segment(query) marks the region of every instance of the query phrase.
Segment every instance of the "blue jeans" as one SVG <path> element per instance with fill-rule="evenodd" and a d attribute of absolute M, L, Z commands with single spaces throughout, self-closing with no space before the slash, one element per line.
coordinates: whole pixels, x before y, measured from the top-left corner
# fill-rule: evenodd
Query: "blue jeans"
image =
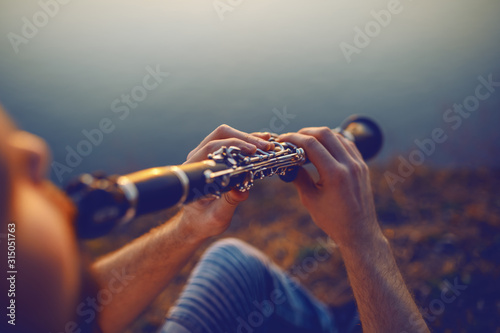
<path fill-rule="evenodd" d="M 326 307 L 306 290 L 256 249 L 237 239 L 225 239 L 215 243 L 205 253 L 191 275 L 188 282 L 179 299 L 169 312 L 166 322 L 162 328 L 160 333 L 272 333 L 276 332 L 299 333 L 311 332 L 318 333 L 339 333 L 335 320 Z M 354 317 L 353 326 L 357 323 Z"/>

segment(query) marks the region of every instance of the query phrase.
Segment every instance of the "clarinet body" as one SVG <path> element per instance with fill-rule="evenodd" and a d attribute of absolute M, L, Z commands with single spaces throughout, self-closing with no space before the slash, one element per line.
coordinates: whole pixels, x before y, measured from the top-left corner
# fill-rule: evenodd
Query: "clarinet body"
<path fill-rule="evenodd" d="M 309 162 L 303 149 L 290 143 L 275 142 L 277 135 L 273 134 L 270 140 L 276 146 L 272 152 L 259 150 L 252 156 L 243 155 L 238 147 L 222 147 L 214 153 L 209 154 L 205 161 L 174 166 L 155 167 L 120 176 L 107 176 L 100 174 L 85 174 L 72 181 L 66 188 L 66 192 L 75 203 L 78 211 L 76 226 L 78 236 L 85 239 L 99 237 L 108 233 L 118 225 L 126 223 L 136 217 L 164 209 L 189 203 L 207 197 L 219 197 L 224 193 L 234 189 L 247 192 L 256 180 L 277 175 L 284 181 L 289 182 L 294 180 L 300 167 Z M 333 130 L 340 133 L 354 142 L 366 161 L 378 153 L 382 145 L 382 132 L 376 123 L 365 117 L 352 116 L 345 120 L 341 126 Z"/>

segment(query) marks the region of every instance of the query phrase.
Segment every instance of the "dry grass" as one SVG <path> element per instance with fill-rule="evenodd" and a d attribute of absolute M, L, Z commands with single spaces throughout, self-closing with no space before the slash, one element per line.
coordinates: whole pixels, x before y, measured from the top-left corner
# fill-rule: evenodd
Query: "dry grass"
<path fill-rule="evenodd" d="M 444 281 L 457 282 L 466 285 L 467 289 L 451 303 L 446 303 L 443 312 L 438 307 L 428 322 L 433 332 L 500 332 L 500 289 L 498 283 L 500 275 L 500 171 L 484 169 L 469 171 L 419 169 L 392 193 L 388 187 L 383 175 L 384 169 L 372 168 L 372 180 L 380 222 L 386 235 L 391 243 L 400 268 L 419 306 L 426 308 L 438 304 L 433 300 L 440 300 Z M 260 183 L 252 191 L 251 198 L 240 207 L 229 230 L 221 237 L 237 237 L 259 248 L 283 268 L 292 272 L 306 263 L 305 259 L 320 246 L 317 239 L 326 237 L 312 222 L 307 212 L 301 205 L 292 185 L 282 183 L 278 180 L 269 180 Z M 352 300 L 352 294 L 340 255 L 335 251 L 326 261 L 318 263 L 309 273 L 295 276 L 326 304 L 338 306 Z M 141 318 L 139 318 L 129 332 L 152 332 L 161 324 L 168 309 L 178 296 L 192 268 L 205 248 L 199 250 L 195 256 Z M 108 238 L 88 243 L 92 253 L 98 255 L 119 247 L 166 219 L 173 212 L 163 212 L 156 215 L 145 218 Z M 394 171 L 397 167 L 391 164 L 388 169 Z"/>

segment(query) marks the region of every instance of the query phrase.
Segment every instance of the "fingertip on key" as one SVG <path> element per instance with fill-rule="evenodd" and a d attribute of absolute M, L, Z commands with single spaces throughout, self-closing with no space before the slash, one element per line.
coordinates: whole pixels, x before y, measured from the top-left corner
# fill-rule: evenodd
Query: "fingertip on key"
<path fill-rule="evenodd" d="M 280 134 L 276 139 L 276 141 L 280 142 L 285 140 L 283 139 L 290 133 L 282 133 L 284 134 Z"/>
<path fill-rule="evenodd" d="M 258 148 L 265 150 L 269 149 L 269 148 L 271 144 L 270 142 L 263 139 L 258 138 L 260 139 L 257 140 L 258 146 Z"/>

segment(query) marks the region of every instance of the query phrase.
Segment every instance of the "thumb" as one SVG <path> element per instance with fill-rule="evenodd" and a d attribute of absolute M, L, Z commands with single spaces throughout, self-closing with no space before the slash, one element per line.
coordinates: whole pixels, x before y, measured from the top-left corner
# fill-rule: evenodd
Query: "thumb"
<path fill-rule="evenodd" d="M 239 203 L 243 202 L 248 198 L 249 194 L 248 192 L 244 192 L 244 193 L 234 190 L 223 194 L 221 199 L 217 200 L 216 203 L 214 215 L 216 216 L 219 221 L 225 221 L 230 222 L 237 207 Z"/>
<path fill-rule="evenodd" d="M 248 199 L 249 195 L 249 191 L 243 192 L 241 192 L 237 190 L 232 190 L 223 194 L 223 198 L 225 202 L 227 205 L 236 207 L 238 204 Z"/>
<path fill-rule="evenodd" d="M 296 179 L 294 180 L 294 184 L 296 187 L 298 191 L 301 198 L 308 197 L 313 197 L 316 193 L 316 188 L 315 184 L 313 180 L 309 174 L 305 169 L 301 167 L 298 172 Z"/>

